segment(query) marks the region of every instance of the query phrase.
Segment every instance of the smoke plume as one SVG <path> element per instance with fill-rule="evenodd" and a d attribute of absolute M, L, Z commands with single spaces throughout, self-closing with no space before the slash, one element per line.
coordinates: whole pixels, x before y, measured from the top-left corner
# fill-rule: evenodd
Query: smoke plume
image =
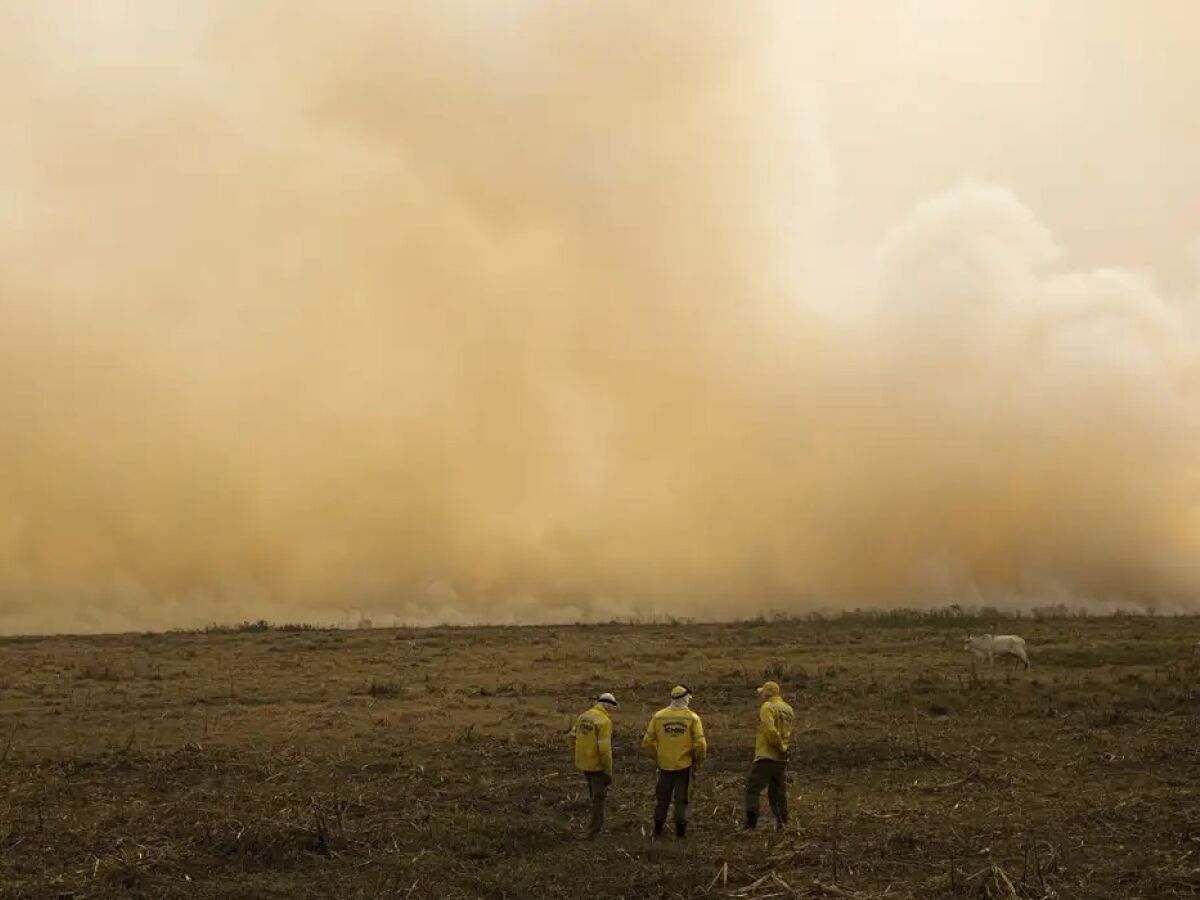
<path fill-rule="evenodd" d="M 961 602 L 1194 605 L 1200 583 L 1200 396 L 1196 273 L 1188 256 L 1200 208 L 1200 118 L 1186 94 L 1200 72 L 1191 45 L 1200 7 L 1165 1 L 1152 17 L 1136 3 L 871 3 L 786 10 L 764 4 L 563 4 L 546 0 L 456 2 L 0 2 L 0 106 L 7 124 L 0 146 L 0 631 L 144 628 L 257 618 L 335 622 L 351 611 L 383 621 L 545 621 L 649 613 L 728 617 L 770 609 Z"/>

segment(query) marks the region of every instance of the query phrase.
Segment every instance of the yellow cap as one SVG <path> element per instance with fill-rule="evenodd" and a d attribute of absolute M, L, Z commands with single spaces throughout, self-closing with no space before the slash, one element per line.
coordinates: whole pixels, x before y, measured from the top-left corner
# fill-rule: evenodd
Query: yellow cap
<path fill-rule="evenodd" d="M 767 681 L 762 686 L 757 689 L 757 693 L 769 696 L 776 696 L 780 694 L 781 690 L 779 684 L 774 681 Z"/>
<path fill-rule="evenodd" d="M 678 699 L 690 694 L 691 692 L 685 685 L 676 685 L 670 692 L 671 699 Z"/>

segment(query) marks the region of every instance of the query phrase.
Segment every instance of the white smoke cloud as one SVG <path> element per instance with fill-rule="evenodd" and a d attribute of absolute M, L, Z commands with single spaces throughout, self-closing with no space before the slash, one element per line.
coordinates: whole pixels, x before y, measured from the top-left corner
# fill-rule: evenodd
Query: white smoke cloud
<path fill-rule="evenodd" d="M 772 608 L 958 601 L 1192 606 L 1197 588 L 1197 305 L 1160 289 L 1151 274 L 1090 259 L 1120 236 L 1149 267 L 1186 254 L 1175 212 L 1134 235 L 1115 211 L 1139 211 L 1143 191 L 1117 182 L 1147 147 L 1167 163 L 1139 170 L 1147 191 L 1193 191 L 1190 158 L 1171 149 L 1185 139 L 1150 116 L 1168 102 L 1151 93 L 1127 116 L 1159 142 L 1125 139 L 1110 155 L 1062 130 L 1055 152 L 1013 138 L 1055 125 L 1039 97 L 985 87 L 1034 36 L 994 5 L 969 3 L 952 27 L 995 34 L 969 56 L 933 21 L 883 28 L 866 11 L 802 13 L 696 5 L 652 16 L 640 4 L 568 9 L 552 3 L 195 5 L 110 1 L 79 13 L 75 4 L 0 5 L 14 52 L 0 64 L 0 98 L 18 123 L 0 156 L 0 631 L 165 627 L 241 619 L 419 621 L 541 621 L 653 613 L 726 616 Z M 1078 40 L 1109 38 L 1085 9 L 1038 24 L 1036 40 L 1057 42 L 1045 90 L 1076 97 L 1098 127 L 1108 114 L 1073 67 Z M 1070 198 L 1036 164 L 1069 151 L 1092 181 Z M 1013 177 L 958 178 L 1002 147 Z M 919 36 L 929 73 L 897 48 L 902 35 Z M 931 97 L 960 120 L 928 120 Z M 1195 66 L 1183 47 L 1160 66 Z"/>

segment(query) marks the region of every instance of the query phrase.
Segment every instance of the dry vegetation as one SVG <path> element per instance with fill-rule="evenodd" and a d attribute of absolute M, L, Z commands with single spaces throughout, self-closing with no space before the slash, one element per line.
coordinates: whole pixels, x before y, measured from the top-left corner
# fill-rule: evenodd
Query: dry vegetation
<path fill-rule="evenodd" d="M 892 616 L 841 620 L 527 628 L 333 631 L 244 629 L 221 633 L 0 640 L 0 896 L 491 898 L 561 897 L 1166 898 L 1200 894 L 1200 678 L 1191 657 L 1200 619 L 1032 619 L 998 626 L 1027 636 L 1034 668 L 974 667 L 960 648 L 963 633 L 981 622 Z M 693 833 L 686 843 L 646 839 L 653 765 L 634 751 L 645 719 L 679 679 L 692 685 L 712 743 L 711 762 L 694 788 Z M 783 837 L 740 832 L 742 783 L 752 745 L 756 684 L 766 675 L 779 679 L 801 714 L 790 783 L 795 828 Z M 580 839 L 586 803 L 566 757 L 562 731 L 590 694 L 604 688 L 618 693 L 617 766 L 608 833 L 594 845 Z"/>

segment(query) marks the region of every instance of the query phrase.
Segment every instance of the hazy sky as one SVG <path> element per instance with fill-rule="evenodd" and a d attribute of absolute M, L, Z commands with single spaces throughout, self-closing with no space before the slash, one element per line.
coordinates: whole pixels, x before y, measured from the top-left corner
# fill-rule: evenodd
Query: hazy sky
<path fill-rule="evenodd" d="M 381 621 L 545 621 L 657 612 L 720 617 L 768 609 L 959 602 L 1194 605 L 1200 585 L 1200 165 L 1198 4 L 1185 0 L 966 0 L 780 4 L 504 2 L 0 0 L 0 569 L 0 631 L 152 628 L 254 618 L 329 621 L 360 612 Z"/>

